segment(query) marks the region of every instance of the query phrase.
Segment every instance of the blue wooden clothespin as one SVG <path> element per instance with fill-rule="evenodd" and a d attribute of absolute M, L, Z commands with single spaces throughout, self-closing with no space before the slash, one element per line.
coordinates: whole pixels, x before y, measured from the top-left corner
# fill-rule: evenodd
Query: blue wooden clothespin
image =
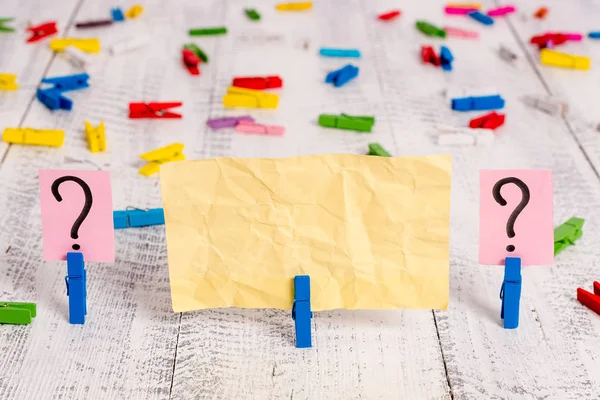
<path fill-rule="evenodd" d="M 518 327 L 519 321 L 519 314 L 521 291 L 522 282 L 521 275 L 521 259 L 514 257 L 507 257 L 505 260 L 505 268 L 504 279 L 500 293 L 500 297 L 502 300 L 501 317 L 504 321 L 504 329 L 514 329 Z"/>
<path fill-rule="evenodd" d="M 121 9 L 122 8 L 112 8 L 111 11 L 111 13 L 113 21 L 117 22 L 124 21 L 125 19 L 124 15 Z"/>
<path fill-rule="evenodd" d="M 84 258 L 82 253 L 78 252 L 67 252 L 67 260 L 68 274 L 65 278 L 67 289 L 67 294 L 69 298 L 69 319 L 71 324 L 84 324 L 87 312 L 86 295 L 87 297 L 86 284 L 86 271 L 84 267 Z"/>
<path fill-rule="evenodd" d="M 164 212 L 163 208 L 156 208 L 154 209 L 143 210 L 137 209 L 132 210 L 114 211 L 113 213 L 114 229 L 122 229 L 132 227 L 140 227 L 156 225 L 164 225 Z"/>
<path fill-rule="evenodd" d="M 310 307 L 310 277 L 307 275 L 300 275 L 294 277 L 294 300 L 292 308 L 292 317 L 295 321 L 296 337 L 296 348 L 308 348 L 312 347 L 311 338 L 311 323 L 312 313 Z"/>
<path fill-rule="evenodd" d="M 49 109 L 52 110 L 63 109 L 68 111 L 72 109 L 73 102 L 69 99 L 67 97 L 63 96 L 61 92 L 52 88 L 47 89 L 37 89 L 36 94 L 36 98 L 42 103 Z"/>
<path fill-rule="evenodd" d="M 358 76 L 359 68 L 351 64 L 349 64 L 337 70 L 331 72 L 326 75 L 325 83 L 332 83 L 336 87 L 340 87 L 344 85 L 351 80 Z"/>
<path fill-rule="evenodd" d="M 449 49 L 445 46 L 441 46 L 440 51 L 440 60 L 442 69 L 446 71 L 452 71 L 452 63 L 454 59 L 453 55 Z"/>
<path fill-rule="evenodd" d="M 89 87 L 88 78 L 89 80 L 89 75 L 85 73 L 77 74 L 65 76 L 50 78 L 43 78 L 41 82 L 44 83 L 54 85 L 53 88 L 61 92 L 68 91 L 77 90 Z"/>

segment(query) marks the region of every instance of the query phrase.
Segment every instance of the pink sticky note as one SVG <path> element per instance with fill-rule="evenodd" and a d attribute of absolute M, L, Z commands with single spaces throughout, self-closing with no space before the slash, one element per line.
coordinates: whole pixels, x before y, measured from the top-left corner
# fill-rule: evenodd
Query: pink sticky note
<path fill-rule="evenodd" d="M 85 261 L 98 262 L 114 262 L 114 231 L 112 205 L 111 185 L 109 172 L 95 171 L 39 170 L 44 255 L 44 259 L 48 261 L 57 260 L 65 260 L 67 252 L 77 251 L 83 253 Z M 81 222 L 78 227 L 76 222 L 79 218 Z M 88 207 L 89 211 L 84 215 Z"/>
<path fill-rule="evenodd" d="M 553 235 L 553 207 L 551 170 L 481 170 L 480 175 L 480 229 L 479 264 L 504 265 L 505 257 L 520 257 L 523 265 L 551 265 L 553 261 L 554 242 Z M 521 205 L 525 205 L 521 212 L 515 218 L 513 213 Z M 503 198 L 506 203 L 504 206 L 499 203 Z M 514 221 L 511 229 L 511 214 Z M 525 204 L 527 196 L 530 200 Z M 514 233 L 514 238 L 509 236 Z"/>

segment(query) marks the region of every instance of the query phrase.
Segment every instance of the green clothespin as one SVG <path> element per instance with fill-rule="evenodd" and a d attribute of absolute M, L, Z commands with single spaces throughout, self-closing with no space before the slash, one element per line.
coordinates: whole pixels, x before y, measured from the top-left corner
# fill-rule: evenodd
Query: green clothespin
<path fill-rule="evenodd" d="M 375 118 L 371 116 L 352 116 L 345 114 L 336 115 L 324 114 L 319 115 L 318 123 L 320 126 L 343 129 L 353 130 L 363 132 L 370 132 L 375 121 Z"/>
<path fill-rule="evenodd" d="M 216 35 L 221 34 L 226 34 L 227 32 L 227 28 L 225 27 L 215 27 L 211 28 L 204 28 L 190 29 L 189 31 L 189 35 L 192 36 Z"/>
<path fill-rule="evenodd" d="M 15 29 L 4 25 L 5 23 L 10 22 L 14 20 L 14 18 L 0 18 L 0 32 L 15 32 Z"/>
<path fill-rule="evenodd" d="M 554 254 L 555 256 L 567 247 L 573 245 L 575 241 L 582 236 L 582 227 L 584 223 L 584 219 L 573 217 L 569 219 L 569 220 L 555 228 L 554 233 Z"/>
<path fill-rule="evenodd" d="M 36 303 L 21 303 L 0 301 L 0 324 L 12 324 L 16 325 L 27 324 L 31 324 L 32 318 L 36 317 Z"/>
<path fill-rule="evenodd" d="M 444 30 L 424 21 L 417 21 L 416 24 L 417 29 L 418 29 L 425 34 L 429 36 L 437 36 L 441 38 L 445 38 L 446 34 L 445 30 Z"/>
<path fill-rule="evenodd" d="M 369 151 L 367 155 L 379 156 L 386 157 L 391 157 L 391 155 L 378 143 L 371 143 L 367 146 L 369 147 Z"/>
<path fill-rule="evenodd" d="M 184 45 L 184 49 L 188 49 L 191 51 L 200 59 L 205 63 L 209 62 L 208 61 L 208 57 L 205 52 L 196 45 L 193 43 L 189 43 Z"/>
<path fill-rule="evenodd" d="M 260 20 L 260 14 L 254 9 L 246 9 L 244 10 L 246 14 L 250 19 L 255 21 Z"/>

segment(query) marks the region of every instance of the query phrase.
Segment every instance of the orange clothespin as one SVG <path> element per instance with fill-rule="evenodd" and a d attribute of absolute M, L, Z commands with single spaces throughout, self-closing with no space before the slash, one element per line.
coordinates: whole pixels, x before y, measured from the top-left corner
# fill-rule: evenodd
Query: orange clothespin
<path fill-rule="evenodd" d="M 181 114 L 165 111 L 172 108 L 181 106 L 183 102 L 175 102 L 165 103 L 153 102 L 151 103 L 130 103 L 129 106 L 130 113 L 128 118 L 135 119 L 147 118 L 156 119 L 165 119 L 182 118 Z"/>
<path fill-rule="evenodd" d="M 600 314 L 600 282 L 596 281 L 593 283 L 594 293 L 589 292 L 581 288 L 577 288 L 577 300 L 584 305 L 592 310 L 598 314 Z"/>
<path fill-rule="evenodd" d="M 36 42 L 42 39 L 57 33 L 58 31 L 56 26 L 56 22 L 52 21 L 53 22 L 49 22 L 36 26 L 31 26 L 27 28 L 27 31 L 32 33 L 32 35 L 27 41 L 27 43 L 31 43 Z"/>

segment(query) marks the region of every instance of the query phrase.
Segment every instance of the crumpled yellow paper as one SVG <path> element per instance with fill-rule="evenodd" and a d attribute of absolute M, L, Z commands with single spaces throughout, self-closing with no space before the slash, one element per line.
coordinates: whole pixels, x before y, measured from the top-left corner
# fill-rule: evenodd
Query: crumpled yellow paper
<path fill-rule="evenodd" d="M 169 270 L 173 308 L 175 312 L 224 307 L 291 309 L 293 300 L 293 278 L 297 275 L 309 275 L 311 279 L 311 306 L 314 311 L 340 308 L 353 309 L 446 309 L 449 295 L 449 236 L 451 156 L 389 157 L 346 155 L 324 155 L 273 159 L 222 158 L 168 163 L 161 167 L 160 175 L 166 227 Z"/>

